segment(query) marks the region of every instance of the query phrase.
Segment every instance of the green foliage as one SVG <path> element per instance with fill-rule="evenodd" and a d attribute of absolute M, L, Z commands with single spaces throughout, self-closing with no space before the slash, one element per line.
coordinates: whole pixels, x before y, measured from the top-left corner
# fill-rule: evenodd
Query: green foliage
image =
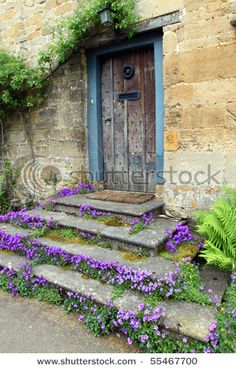
<path fill-rule="evenodd" d="M 96 0 L 90 1 L 88 0 L 83 2 L 73 15 L 62 20 L 55 26 L 52 33 L 53 40 L 48 50 L 40 53 L 38 61 L 40 66 L 44 71 L 47 67 L 50 71 L 53 65 L 63 63 L 72 53 L 72 52 L 77 50 L 81 47 L 83 47 L 84 41 L 92 35 L 96 33 L 99 28 L 101 28 L 99 12 L 106 7 L 109 7 L 112 11 L 112 15 L 114 19 L 114 27 L 116 30 L 125 32 L 130 37 L 132 37 L 135 31 L 135 24 L 139 20 L 134 11 L 135 5 L 135 0 Z"/>
<path fill-rule="evenodd" d="M 47 234 L 48 230 L 46 226 L 42 226 L 44 227 L 38 228 L 30 232 L 31 237 L 34 238 L 43 237 Z"/>
<path fill-rule="evenodd" d="M 128 290 L 127 286 L 125 284 L 121 285 L 118 285 L 118 284 L 114 286 L 112 293 L 111 300 L 114 301 L 119 298 L 124 294 L 124 292 Z"/>
<path fill-rule="evenodd" d="M 98 245 L 100 247 L 106 249 L 112 249 L 112 246 L 110 242 L 108 241 L 101 241 L 103 242 L 99 242 Z"/>
<path fill-rule="evenodd" d="M 114 307 L 98 306 L 95 311 L 88 311 L 85 317 L 84 322 L 86 326 L 92 334 L 96 337 L 100 336 L 102 334 L 106 334 L 106 335 L 114 331 L 114 326 L 112 322 L 116 317 L 117 310 Z"/>
<path fill-rule="evenodd" d="M 64 227 L 61 228 L 57 231 L 61 233 L 60 234 L 63 238 L 68 239 L 69 239 L 73 238 L 78 237 L 78 232 L 72 228 L 62 228 Z"/>
<path fill-rule="evenodd" d="M 205 244 L 200 256 L 205 258 L 208 264 L 214 264 L 226 271 L 232 271 L 236 269 L 236 189 L 226 189 L 225 188 L 222 198 L 217 200 L 210 211 L 196 213 L 197 222 L 198 226 L 197 227 L 198 232 L 206 238 Z"/>
<path fill-rule="evenodd" d="M 219 334 L 219 340 L 220 344 L 219 351 L 220 352 L 228 353 L 236 351 L 236 293 L 236 283 L 228 288 L 225 296 L 225 300 L 219 309 L 216 317 L 217 319 L 217 330 Z"/>
<path fill-rule="evenodd" d="M 7 112 L 16 110 L 17 109 L 21 109 L 28 108 L 34 105 L 39 104 L 42 100 L 41 90 L 43 85 L 41 81 L 42 79 L 42 74 L 38 68 L 29 68 L 23 60 L 18 57 L 13 56 L 7 53 L 6 51 L 0 50 L 0 118 L 3 118 Z M 30 95 L 26 93 L 27 90 L 32 92 Z"/>
<path fill-rule="evenodd" d="M 14 198 L 16 185 L 17 185 L 17 181 L 19 176 L 19 170 L 17 169 L 13 169 L 11 165 L 10 161 L 7 160 L 5 163 L 5 173 L 2 175 L 0 175 L 0 213 L 3 214 L 7 212 L 11 207 L 11 200 Z"/>
<path fill-rule="evenodd" d="M 146 228 L 145 223 L 144 219 L 143 221 L 142 219 L 140 222 L 132 226 L 132 227 L 129 232 L 130 235 L 133 235 L 139 233 L 139 232 L 144 230 Z"/>
<path fill-rule="evenodd" d="M 32 292 L 32 297 L 39 299 L 38 300 L 44 301 L 51 304 L 60 305 L 63 303 L 63 298 L 60 293 L 58 289 L 52 287 L 46 286 L 42 287 L 40 286 Z"/>
<path fill-rule="evenodd" d="M 85 0 L 74 13 L 72 16 L 64 18 L 52 27 L 52 41 L 47 50 L 39 53 L 37 66 L 34 68 L 29 67 L 21 58 L 13 56 L 5 51 L 0 51 L 0 118 L 4 117 L 10 112 L 17 110 L 24 110 L 42 103 L 44 88 L 47 84 L 48 77 L 58 66 L 66 61 L 73 53 L 83 47 L 85 40 L 93 35 L 101 28 L 99 11 L 106 7 L 111 7 L 114 23 L 115 30 L 124 32 L 131 38 L 135 31 L 135 23 L 139 20 L 134 11 L 135 5 L 135 0 Z"/>

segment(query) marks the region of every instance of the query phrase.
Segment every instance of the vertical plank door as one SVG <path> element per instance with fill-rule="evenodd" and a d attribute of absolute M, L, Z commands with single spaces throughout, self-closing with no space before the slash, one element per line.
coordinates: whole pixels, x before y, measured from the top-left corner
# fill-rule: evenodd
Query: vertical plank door
<path fill-rule="evenodd" d="M 102 96 L 102 122 L 103 144 L 104 173 L 106 188 L 110 189 L 143 192 L 155 192 L 156 180 L 156 165 L 155 161 L 156 145 L 155 138 L 156 134 L 155 109 L 155 88 L 154 55 L 153 48 L 148 48 L 128 51 L 107 57 L 102 64 L 101 90 Z"/>

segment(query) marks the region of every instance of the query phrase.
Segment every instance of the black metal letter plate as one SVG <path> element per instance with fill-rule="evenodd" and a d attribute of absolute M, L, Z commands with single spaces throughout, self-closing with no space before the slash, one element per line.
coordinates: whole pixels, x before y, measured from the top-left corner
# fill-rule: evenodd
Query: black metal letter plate
<path fill-rule="evenodd" d="M 134 92 L 120 93 L 118 96 L 118 101 L 122 102 L 123 101 L 127 100 L 132 101 L 139 100 L 141 96 L 140 92 L 136 91 Z"/>

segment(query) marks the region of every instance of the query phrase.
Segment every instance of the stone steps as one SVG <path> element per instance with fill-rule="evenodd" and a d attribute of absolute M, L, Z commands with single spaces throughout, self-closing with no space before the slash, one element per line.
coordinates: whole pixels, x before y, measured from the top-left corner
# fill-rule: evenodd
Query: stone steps
<path fill-rule="evenodd" d="M 152 271 L 158 278 L 164 277 L 165 273 L 170 271 L 174 272 L 176 269 L 176 264 L 172 262 L 167 260 L 160 256 L 148 257 L 141 261 L 132 261 L 126 260 L 124 256 L 124 252 L 119 251 L 114 249 L 104 249 L 98 246 L 92 245 L 69 244 L 58 241 L 51 240 L 43 237 L 38 238 L 44 245 L 60 249 L 67 252 L 72 255 L 80 255 L 80 254 L 88 256 L 95 260 L 102 262 L 110 262 L 110 261 L 136 269 L 140 269 Z M 18 233 L 23 236 L 27 236 L 30 234 L 28 230 L 15 227 L 9 224 L 4 224 L 4 225 L 0 223 L 0 229 L 4 228 L 4 232 L 13 235 Z"/>
<path fill-rule="evenodd" d="M 162 200 L 155 198 L 142 204 L 132 204 L 122 203 L 107 201 L 96 200 L 87 198 L 87 196 L 78 194 L 73 196 L 62 198 L 57 199 L 53 200 L 55 204 L 55 210 L 58 211 L 73 215 L 80 216 L 80 212 L 79 209 L 81 205 L 86 204 L 92 208 L 96 210 L 110 213 L 121 218 L 125 221 L 129 221 L 134 218 L 139 217 L 148 212 L 152 212 L 156 215 L 161 213 L 164 204 Z"/>
<path fill-rule="evenodd" d="M 70 215 L 60 212 L 52 212 L 41 209 L 34 209 L 25 213 L 29 215 L 36 215 L 47 221 L 51 219 L 51 218 L 61 226 L 73 228 L 83 232 L 91 233 L 100 237 L 104 240 L 112 243 L 115 248 L 121 248 L 132 251 L 136 251 L 145 250 L 149 252 L 149 254 L 153 256 L 159 253 L 161 247 L 166 240 L 167 236 L 164 230 L 167 228 L 174 231 L 176 227 L 177 221 L 169 218 L 165 218 L 161 217 L 157 219 L 153 225 L 146 229 L 134 235 L 129 235 L 129 227 L 118 227 L 108 226 L 95 220 L 87 220 L 83 218 Z"/>
<path fill-rule="evenodd" d="M 157 306 L 165 308 L 165 315 L 163 323 L 167 326 L 170 333 L 182 336 L 186 336 L 203 341 L 209 332 L 209 326 L 214 319 L 217 310 L 213 307 L 205 307 L 195 303 L 189 303 L 182 301 L 172 301 L 168 302 L 160 302 Z M 50 265 L 39 265 L 32 268 L 34 276 L 44 276 L 48 281 L 56 286 L 84 295 L 88 295 L 93 296 L 94 300 L 103 305 L 107 300 L 111 300 L 113 290 L 112 286 L 102 284 L 97 281 L 89 279 L 84 279 L 80 273 L 64 270 L 58 267 Z M 114 301 L 114 304 L 118 310 L 121 309 L 136 311 L 139 304 L 144 302 L 144 297 L 131 291 L 127 291 L 119 298 Z M 24 264 L 26 258 L 10 254 L 0 253 L 0 266 L 5 267 L 9 267 L 16 271 L 19 269 L 19 264 Z"/>
<path fill-rule="evenodd" d="M 72 255 L 85 255 L 91 257 L 91 258 L 100 262 L 110 262 L 110 261 L 136 269 L 149 270 L 159 278 L 165 277 L 165 273 L 170 271 L 174 272 L 176 269 L 176 264 L 167 260 L 160 256 L 149 257 L 141 261 L 130 261 L 125 259 L 123 252 L 113 249 L 104 249 L 98 246 L 89 245 L 71 244 L 64 243 L 60 241 L 54 241 L 43 237 L 39 237 L 40 242 L 47 246 L 58 248 L 67 252 Z M 206 292 L 210 289 L 212 289 L 213 293 L 218 295 L 220 300 L 222 300 L 225 289 L 230 280 L 229 274 L 221 271 L 215 267 L 210 265 L 204 265 L 200 270 L 200 276 Z M 7 224 L 0 223 L 0 230 L 3 228 L 4 232 L 12 235 L 19 234 L 23 236 L 27 236 L 30 234 L 29 230 L 20 228 Z"/>

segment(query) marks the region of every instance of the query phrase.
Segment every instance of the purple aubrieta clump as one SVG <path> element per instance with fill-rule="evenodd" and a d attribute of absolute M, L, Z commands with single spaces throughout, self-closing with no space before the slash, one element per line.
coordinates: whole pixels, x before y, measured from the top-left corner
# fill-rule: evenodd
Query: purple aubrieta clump
<path fill-rule="evenodd" d="M 214 353 L 216 348 L 218 344 L 219 334 L 217 331 L 217 321 L 215 320 L 213 320 L 209 328 L 209 333 L 207 337 L 205 338 L 205 342 L 210 343 L 210 347 L 204 349 L 204 353 Z"/>
<path fill-rule="evenodd" d="M 0 273 L 3 277 L 5 274 L 8 278 L 8 284 L 7 288 L 9 292 L 10 292 L 12 296 L 17 296 L 21 294 L 20 291 L 20 287 L 16 282 L 16 277 L 20 278 L 24 282 L 26 286 L 29 291 L 33 291 L 39 286 L 45 286 L 47 282 L 45 278 L 42 276 L 34 276 L 30 265 L 26 263 L 27 264 L 19 265 L 18 267 L 19 271 L 17 273 L 10 268 L 6 267 L 0 269 Z M 0 282 L 0 288 L 1 286 L 1 280 Z"/>
<path fill-rule="evenodd" d="M 9 223 L 16 226 L 25 228 L 34 229 L 38 229 L 43 227 L 46 229 L 51 229 L 57 227 L 57 226 L 52 217 L 47 221 L 46 221 L 39 216 L 35 215 L 30 215 L 26 214 L 27 209 L 22 209 L 19 211 L 15 211 L 9 212 L 3 215 L 0 215 L 0 222 L 5 223 Z"/>
<path fill-rule="evenodd" d="M 180 223 L 176 225 L 176 229 L 174 232 L 168 229 L 165 229 L 165 233 L 168 235 L 168 239 L 166 242 L 166 249 L 171 253 L 175 252 L 177 247 L 183 243 L 191 242 L 198 243 L 198 247 L 199 251 L 203 246 L 205 242 L 199 241 L 199 237 L 197 236 L 193 236 L 188 226 Z"/>
<path fill-rule="evenodd" d="M 139 217 L 134 219 L 131 223 L 131 225 L 129 231 L 130 234 L 135 233 L 137 232 L 134 232 L 139 224 L 142 225 L 143 228 L 148 227 L 148 226 L 153 224 L 153 213 L 151 212 L 143 214 L 141 217 Z"/>
<path fill-rule="evenodd" d="M 147 226 L 152 224 L 153 222 L 153 213 L 151 212 L 147 213 L 146 215 L 146 213 L 141 216 L 142 217 L 137 218 L 132 221 L 131 226 L 133 226 L 139 224 L 140 222 L 144 222 L 144 225 Z"/>
<path fill-rule="evenodd" d="M 58 191 L 57 195 L 53 198 L 62 198 L 71 196 L 75 195 L 79 193 L 87 193 L 94 192 L 94 186 L 88 183 L 81 183 L 75 188 L 64 188 Z"/>
<path fill-rule="evenodd" d="M 173 253 L 176 250 L 177 246 L 184 242 L 188 242 L 192 240 L 192 235 L 187 225 L 177 224 L 176 226 L 176 230 L 177 231 L 173 232 L 168 229 L 164 229 L 167 234 L 169 238 L 166 243 L 166 248 L 169 252 Z"/>
<path fill-rule="evenodd" d="M 91 217 L 96 218 L 102 216 L 109 216 L 112 214 L 108 212 L 99 211 L 91 207 L 90 205 L 86 204 L 82 204 L 79 209 L 80 212 L 82 216 L 90 215 Z"/>

